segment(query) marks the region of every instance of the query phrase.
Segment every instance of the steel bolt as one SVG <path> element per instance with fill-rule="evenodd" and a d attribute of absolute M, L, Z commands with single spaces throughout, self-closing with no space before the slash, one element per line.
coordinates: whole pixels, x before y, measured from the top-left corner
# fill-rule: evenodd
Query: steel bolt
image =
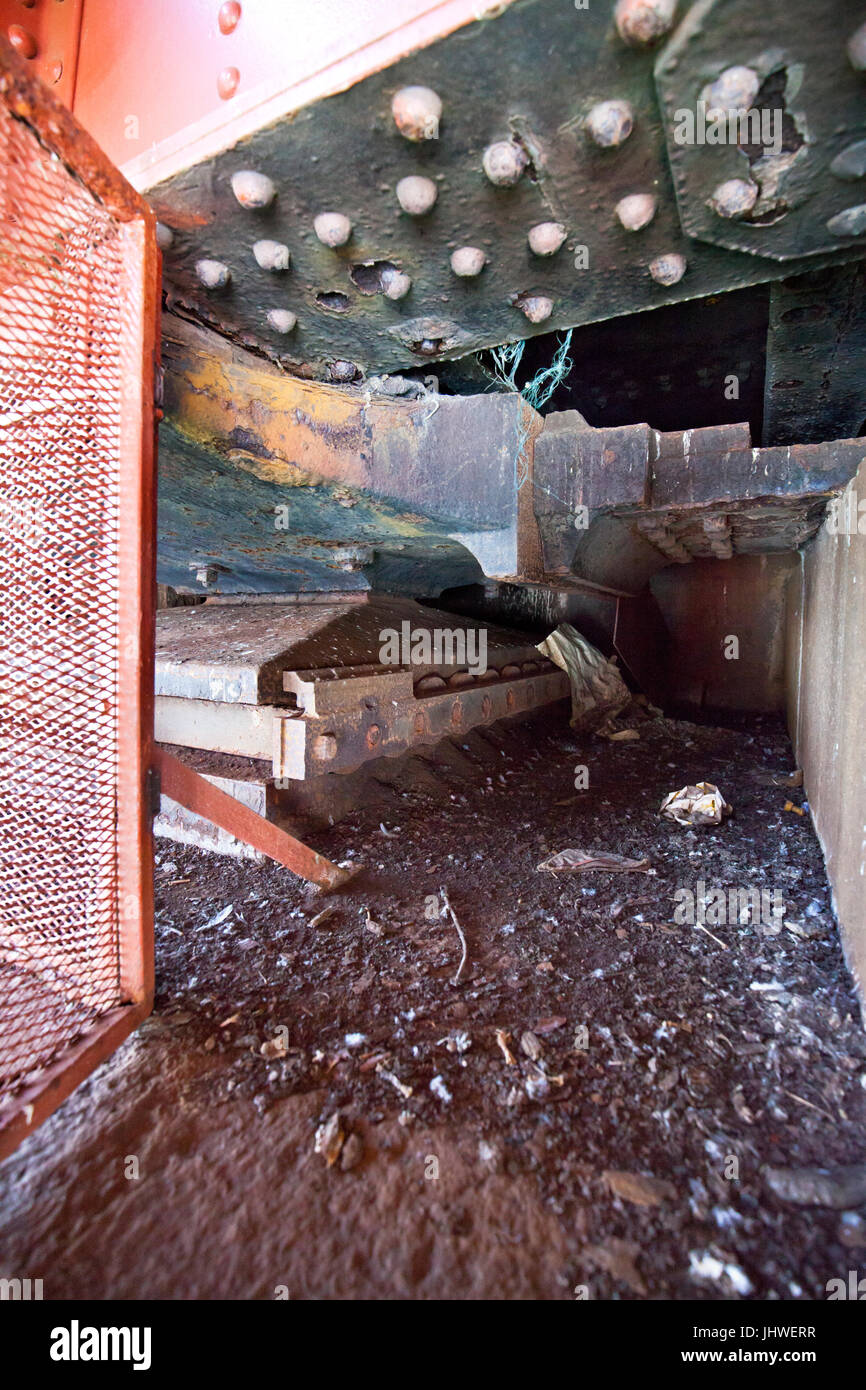
<path fill-rule="evenodd" d="M 718 185 L 707 204 L 720 216 L 727 219 L 742 217 L 754 207 L 759 194 L 759 187 L 750 181 L 739 179 L 730 179 Z"/>
<path fill-rule="evenodd" d="M 616 206 L 616 214 L 622 226 L 628 231 L 639 231 L 651 223 L 655 215 L 657 204 L 655 196 L 651 194 L 634 194 L 624 197 Z"/>
<path fill-rule="evenodd" d="M 297 324 L 297 317 L 292 311 L 281 309 L 272 309 L 267 312 L 267 321 L 274 330 L 282 334 L 287 334 L 293 331 Z"/>
<path fill-rule="evenodd" d="M 832 235 L 840 237 L 857 237 L 866 233 L 866 204 L 860 204 L 848 208 L 828 220 L 826 226 Z"/>
<path fill-rule="evenodd" d="M 848 57 L 853 67 L 858 71 L 866 71 L 866 23 L 863 23 L 855 32 L 848 41 L 847 46 Z"/>
<path fill-rule="evenodd" d="M 442 113 L 442 103 L 437 93 L 426 86 L 408 86 L 399 90 L 394 96 L 391 109 L 394 120 L 399 132 L 407 139 L 414 142 L 437 139 L 439 135 L 439 123 Z"/>
<path fill-rule="evenodd" d="M 618 0 L 614 14 L 616 26 L 621 38 L 629 45 L 639 47 L 653 45 L 671 29 L 677 6 L 677 0 Z"/>
<path fill-rule="evenodd" d="M 562 224 L 555 222 L 544 222 L 531 228 L 528 235 L 528 240 L 531 251 L 538 256 L 552 256 L 560 249 L 566 238 L 567 234 L 566 228 Z"/>
<path fill-rule="evenodd" d="M 466 246 L 457 249 L 450 258 L 450 262 L 453 273 L 462 278 L 474 277 L 480 274 L 488 260 L 484 251 L 476 247 Z"/>
<path fill-rule="evenodd" d="M 553 302 L 549 297 L 538 295 L 519 295 L 514 300 L 515 307 L 519 308 L 528 320 L 535 324 L 543 322 L 551 316 L 554 307 Z"/>
<path fill-rule="evenodd" d="M 856 180 L 866 175 L 866 141 L 859 141 L 848 146 L 835 157 L 830 166 L 831 173 L 842 180 Z"/>
<path fill-rule="evenodd" d="M 632 107 L 627 101 L 616 99 L 597 103 L 590 111 L 586 120 L 586 127 L 593 141 L 601 147 L 618 147 L 630 136 L 634 127 L 634 115 Z"/>
<path fill-rule="evenodd" d="M 12 24 L 7 31 L 9 41 L 14 50 L 23 58 L 30 60 L 36 57 L 38 50 L 37 44 L 33 35 L 20 25 Z"/>
<path fill-rule="evenodd" d="M 407 274 L 395 269 L 385 269 L 381 277 L 384 295 L 395 302 L 404 298 L 409 292 L 412 286 L 412 280 Z"/>
<path fill-rule="evenodd" d="M 272 240 L 264 239 L 255 243 L 252 248 L 255 259 L 259 266 L 263 269 L 276 272 L 288 270 L 291 262 L 290 250 L 286 245 Z"/>
<path fill-rule="evenodd" d="M 218 24 L 222 35 L 228 35 L 236 28 L 241 16 L 241 4 L 236 0 L 225 0 L 218 13 Z"/>
<path fill-rule="evenodd" d="M 218 261 L 209 259 L 203 259 L 196 262 L 195 269 L 201 284 L 209 289 L 222 289 L 227 287 L 231 281 L 231 272 L 228 266 Z"/>
<path fill-rule="evenodd" d="M 268 176 L 255 171 L 243 170 L 232 175 L 231 185 L 235 198 L 241 206 L 249 210 L 257 210 L 269 207 L 276 194 L 276 186 Z"/>
<path fill-rule="evenodd" d="M 727 115 L 729 111 L 747 110 L 751 109 L 760 88 L 760 79 L 758 73 L 748 66 L 736 65 L 723 70 L 713 83 L 703 89 L 702 98 L 706 104 L 708 118 Z"/>
<path fill-rule="evenodd" d="M 321 243 L 332 248 L 336 248 L 347 243 L 352 236 L 353 225 L 347 216 L 338 213 L 326 212 L 316 216 L 313 223 L 315 234 Z"/>
<path fill-rule="evenodd" d="M 411 175 L 399 181 L 396 187 L 397 198 L 403 211 L 412 216 L 422 216 L 429 212 L 437 201 L 438 189 L 434 181 L 423 176 Z"/>
<path fill-rule="evenodd" d="M 229 100 L 234 96 L 238 88 L 240 77 L 239 70 L 235 67 L 226 67 L 220 73 L 217 80 L 217 86 L 218 94 L 222 100 Z"/>
<path fill-rule="evenodd" d="M 523 148 L 515 142 L 510 140 L 495 142 L 484 150 L 482 162 L 484 171 L 489 181 L 498 186 L 513 186 L 518 182 L 529 162 L 527 155 Z"/>
<path fill-rule="evenodd" d="M 658 283 L 665 286 L 672 286 L 681 280 L 687 269 L 687 262 L 684 256 L 677 253 L 668 253 L 655 258 L 649 265 L 649 272 L 653 279 Z"/>

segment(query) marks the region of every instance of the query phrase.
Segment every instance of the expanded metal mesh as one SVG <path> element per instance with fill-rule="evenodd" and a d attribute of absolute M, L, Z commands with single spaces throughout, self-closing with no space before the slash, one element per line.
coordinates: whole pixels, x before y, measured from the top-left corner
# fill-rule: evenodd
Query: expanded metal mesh
<path fill-rule="evenodd" d="M 0 705 L 0 1102 L 29 1082 L 102 1014 L 121 1002 L 116 845 L 118 798 L 118 549 L 121 391 L 129 316 L 142 310 L 130 297 L 123 228 L 56 157 L 42 146 L 31 128 L 0 104 Z"/>

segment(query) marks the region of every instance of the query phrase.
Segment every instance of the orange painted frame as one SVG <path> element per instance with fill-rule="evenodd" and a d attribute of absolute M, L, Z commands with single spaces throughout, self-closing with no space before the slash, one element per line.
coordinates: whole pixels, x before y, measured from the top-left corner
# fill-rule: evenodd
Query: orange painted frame
<path fill-rule="evenodd" d="M 141 311 L 124 344 L 119 480 L 120 494 L 118 538 L 118 744 L 121 751 L 117 777 L 117 921 L 122 1005 L 106 1014 L 46 1070 L 39 1082 L 9 1102 L 0 1115 L 0 1159 L 12 1151 L 151 1012 L 153 996 L 153 917 L 151 772 L 153 745 L 155 570 L 155 384 L 158 361 L 158 316 L 160 297 L 160 269 L 153 213 L 49 89 L 38 80 L 5 40 L 0 38 L 0 100 L 86 186 L 119 224 L 125 248 L 125 268 L 134 267 Z"/>

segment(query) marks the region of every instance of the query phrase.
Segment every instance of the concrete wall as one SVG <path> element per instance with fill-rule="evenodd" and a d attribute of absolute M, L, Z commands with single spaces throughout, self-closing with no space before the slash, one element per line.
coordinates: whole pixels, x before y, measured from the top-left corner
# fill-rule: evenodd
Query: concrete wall
<path fill-rule="evenodd" d="M 789 724 L 816 830 L 823 848 L 847 958 L 866 1007 L 866 761 L 862 747 L 866 725 L 866 458 L 858 474 L 812 545 L 807 548 L 789 584 L 787 612 L 786 679 Z"/>

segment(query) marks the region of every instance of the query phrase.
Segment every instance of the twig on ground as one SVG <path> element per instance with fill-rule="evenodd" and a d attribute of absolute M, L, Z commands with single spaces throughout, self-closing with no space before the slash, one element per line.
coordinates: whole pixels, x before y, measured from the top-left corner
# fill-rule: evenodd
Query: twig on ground
<path fill-rule="evenodd" d="M 707 935 L 721 947 L 724 949 L 728 949 L 728 945 L 717 937 L 704 926 L 699 923 L 694 923 L 696 929 L 703 931 Z"/>
<path fill-rule="evenodd" d="M 444 887 L 440 887 L 440 893 L 445 907 L 449 913 L 460 940 L 462 948 L 462 954 L 459 966 L 452 982 L 455 987 L 459 983 L 467 958 L 467 945 L 464 933 Z"/>

